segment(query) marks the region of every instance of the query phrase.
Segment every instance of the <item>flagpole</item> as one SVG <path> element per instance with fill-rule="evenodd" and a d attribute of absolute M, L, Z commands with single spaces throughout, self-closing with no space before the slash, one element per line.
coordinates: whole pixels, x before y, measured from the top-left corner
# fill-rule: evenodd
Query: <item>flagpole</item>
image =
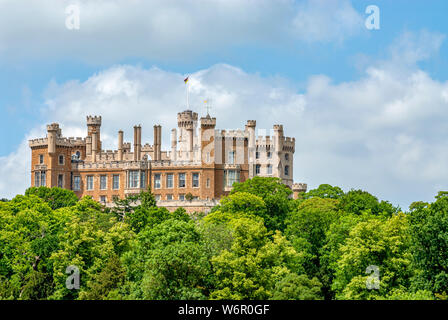
<path fill-rule="evenodd" d="M 187 110 L 191 109 L 189 107 L 189 81 L 187 81 L 187 89 L 186 87 L 187 93 Z"/>

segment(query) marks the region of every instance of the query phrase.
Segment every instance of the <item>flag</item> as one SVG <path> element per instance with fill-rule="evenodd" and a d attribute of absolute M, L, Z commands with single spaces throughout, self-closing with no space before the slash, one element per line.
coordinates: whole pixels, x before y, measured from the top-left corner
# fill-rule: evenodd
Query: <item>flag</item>
<path fill-rule="evenodd" d="M 186 84 L 188 82 L 189 78 L 190 77 L 188 77 L 184 79 L 184 83 Z"/>

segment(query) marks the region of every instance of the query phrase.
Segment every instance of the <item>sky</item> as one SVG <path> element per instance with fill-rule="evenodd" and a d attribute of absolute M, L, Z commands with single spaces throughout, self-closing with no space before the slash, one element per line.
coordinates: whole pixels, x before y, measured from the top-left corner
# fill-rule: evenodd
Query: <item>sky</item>
<path fill-rule="evenodd" d="M 30 184 L 30 156 L 28 139 L 45 136 L 45 124 L 59 122 L 65 136 L 86 136 L 85 115 L 103 116 L 102 137 L 106 149 L 116 148 L 117 130 L 124 130 L 126 141 L 132 141 L 132 126 L 142 124 L 142 142 L 152 143 L 152 125 L 162 124 L 162 145 L 169 147 L 170 129 L 176 126 L 176 113 L 186 109 L 184 77 L 190 76 L 190 108 L 202 115 L 206 112 L 203 99 L 212 100 L 211 114 L 217 118 L 217 127 L 223 129 L 243 128 L 247 119 L 257 120 L 257 128 L 267 132 L 277 123 L 284 125 L 285 134 L 296 138 L 294 161 L 294 181 L 307 183 L 309 190 L 325 183 L 340 186 L 344 190 L 363 189 L 406 210 L 413 201 L 432 201 L 438 191 L 448 190 L 448 49 L 446 36 L 448 32 L 448 3 L 444 0 L 355 0 L 179 0 L 175 1 L 149 0 L 72 1 L 60 0 L 0 0 L 0 197 L 10 198 L 23 192 Z M 372 12 L 366 9 L 372 5 L 377 6 L 379 19 L 369 20 Z M 379 23 L 378 28 L 367 28 L 366 21 Z"/>

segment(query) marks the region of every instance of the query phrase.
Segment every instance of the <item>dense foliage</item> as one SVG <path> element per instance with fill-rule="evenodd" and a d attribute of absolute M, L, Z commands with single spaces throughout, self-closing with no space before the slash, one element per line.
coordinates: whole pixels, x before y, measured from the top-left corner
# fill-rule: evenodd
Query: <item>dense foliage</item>
<path fill-rule="evenodd" d="M 150 191 L 116 201 L 114 208 L 107 208 L 87 197 L 78 200 L 73 192 L 57 188 L 32 188 L 10 200 L 0 200 L 0 299 L 280 299 L 284 300 L 351 299 L 446 299 L 448 290 L 448 193 L 440 192 L 433 203 L 414 202 L 407 212 L 362 190 L 344 191 L 337 186 L 325 185 L 301 195 L 300 199 L 293 200 L 289 189 L 277 179 L 257 177 L 242 183 L 236 183 L 231 193 L 207 215 L 187 214 L 183 208 L 172 212 L 158 206 Z M 79 289 L 67 286 L 74 267 L 79 271 Z"/>

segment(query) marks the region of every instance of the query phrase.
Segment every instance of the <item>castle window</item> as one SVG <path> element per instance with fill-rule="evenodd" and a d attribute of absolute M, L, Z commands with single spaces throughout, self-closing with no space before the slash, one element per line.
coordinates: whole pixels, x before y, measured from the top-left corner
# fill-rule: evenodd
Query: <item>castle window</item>
<path fill-rule="evenodd" d="M 59 188 L 63 188 L 64 184 L 63 183 L 63 176 L 64 178 L 63 174 L 59 174 L 58 177 L 58 186 Z"/>
<path fill-rule="evenodd" d="M 256 153 L 256 159 L 259 159 L 260 155 L 258 151 Z"/>
<path fill-rule="evenodd" d="M 234 151 L 230 151 L 229 153 L 228 151 L 228 163 L 230 164 L 234 164 L 235 162 L 235 153 Z"/>
<path fill-rule="evenodd" d="M 173 182 L 174 180 L 174 175 L 172 174 L 167 174 L 166 177 L 166 188 L 173 188 L 174 184 Z"/>
<path fill-rule="evenodd" d="M 101 196 L 100 197 L 100 203 L 101 201 L 104 205 L 107 201 L 107 197 L 103 195 Z"/>
<path fill-rule="evenodd" d="M 46 173 L 45 171 L 41 171 L 40 174 L 40 186 L 46 186 Z"/>
<path fill-rule="evenodd" d="M 86 189 L 89 190 L 93 190 L 94 186 L 94 182 L 93 179 L 94 177 L 90 175 L 91 176 L 87 176 L 86 179 L 87 180 L 86 183 Z"/>
<path fill-rule="evenodd" d="M 64 156 L 63 155 L 59 155 L 58 160 L 59 158 L 59 165 L 63 165 L 64 163 Z"/>
<path fill-rule="evenodd" d="M 156 189 L 160 189 L 161 187 L 161 175 L 159 174 L 155 174 L 154 177 L 154 188 Z"/>
<path fill-rule="evenodd" d="M 185 181 L 186 174 L 184 173 L 179 173 L 179 188 L 185 188 L 186 184 L 186 179 Z"/>
<path fill-rule="evenodd" d="M 44 162 L 44 155 L 40 154 L 42 155 L 39 155 L 39 164 L 43 164 Z"/>
<path fill-rule="evenodd" d="M 155 199 L 156 201 L 160 201 L 161 197 L 160 195 L 155 195 Z"/>
<path fill-rule="evenodd" d="M 235 182 L 239 182 L 239 171 L 235 170 L 226 170 L 225 169 L 224 174 L 225 187 L 232 187 Z"/>
<path fill-rule="evenodd" d="M 289 161 L 289 154 L 285 154 L 285 160 L 288 161 Z"/>
<path fill-rule="evenodd" d="M 257 164 L 255 168 L 255 174 L 258 175 L 260 174 L 261 169 L 261 165 Z"/>
<path fill-rule="evenodd" d="M 284 173 L 287 177 L 289 174 L 289 167 L 287 164 L 284 169 Z"/>
<path fill-rule="evenodd" d="M 100 178 L 100 189 L 102 190 L 106 190 L 107 188 L 107 175 L 101 175 Z"/>
<path fill-rule="evenodd" d="M 146 173 L 145 171 L 141 171 L 140 174 L 140 188 L 145 188 L 146 186 Z"/>
<path fill-rule="evenodd" d="M 130 172 L 129 170 L 129 187 L 132 188 L 138 188 L 139 186 L 139 171 L 135 170 L 131 170 Z"/>
<path fill-rule="evenodd" d="M 270 165 L 267 165 L 267 174 L 270 175 L 272 174 L 272 165 L 268 164 Z"/>
<path fill-rule="evenodd" d="M 35 173 L 35 177 L 34 186 L 36 187 L 45 186 L 45 184 L 41 184 L 41 173 L 43 172 L 39 171 L 36 171 Z"/>
<path fill-rule="evenodd" d="M 185 195 L 183 194 L 179 194 L 179 199 L 180 201 L 184 201 L 185 199 Z"/>
<path fill-rule="evenodd" d="M 173 195 L 171 194 L 167 194 L 166 196 L 166 200 L 173 200 Z"/>
<path fill-rule="evenodd" d="M 269 150 L 267 153 L 267 158 L 270 159 L 272 158 L 272 154 Z"/>
<path fill-rule="evenodd" d="M 78 191 L 80 190 L 80 183 L 81 181 L 80 176 L 74 176 L 73 179 L 73 190 Z"/>
<path fill-rule="evenodd" d="M 192 187 L 196 188 L 199 187 L 199 173 L 193 173 L 192 176 Z"/>
<path fill-rule="evenodd" d="M 113 175 L 113 186 L 112 186 L 114 190 L 118 190 L 119 188 L 119 180 L 120 176 L 118 175 Z"/>
<path fill-rule="evenodd" d="M 207 178 L 206 183 L 206 187 L 209 188 L 210 186 L 210 178 Z"/>

